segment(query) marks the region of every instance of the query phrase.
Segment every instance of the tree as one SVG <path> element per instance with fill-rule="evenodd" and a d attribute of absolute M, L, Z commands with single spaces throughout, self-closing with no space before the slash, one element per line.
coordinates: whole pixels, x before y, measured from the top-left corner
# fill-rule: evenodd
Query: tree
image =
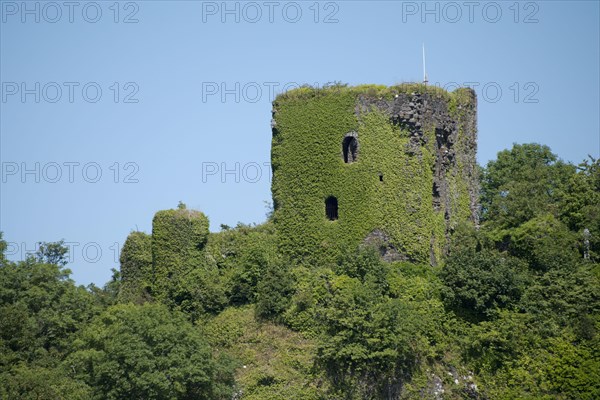
<path fill-rule="evenodd" d="M 0 231 L 0 263 L 4 261 L 5 258 L 4 253 L 6 251 L 7 245 L 6 241 L 3 240 L 3 233 L 4 232 Z"/>
<path fill-rule="evenodd" d="M 568 230 L 567 226 L 551 214 L 540 214 L 519 226 L 509 231 L 510 242 L 509 247 L 510 253 L 528 262 L 530 267 L 536 270 L 547 270 L 553 268 L 558 268 L 571 266 L 575 264 L 580 257 L 577 251 L 577 241 L 574 234 Z"/>
<path fill-rule="evenodd" d="M 586 264 L 579 265 L 572 263 L 561 268 L 554 268 L 549 270 L 542 275 L 531 280 L 521 300 L 521 308 L 531 315 L 536 317 L 537 322 L 547 334 L 556 334 L 561 329 L 569 327 L 582 338 L 589 338 L 595 336 L 595 324 L 600 312 L 600 281 L 591 270 L 590 266 Z"/>
<path fill-rule="evenodd" d="M 41 242 L 37 251 L 36 250 L 36 255 L 38 262 L 43 263 L 52 264 L 61 266 L 65 266 L 68 262 L 67 256 L 68 254 L 68 248 L 64 246 L 64 240 L 61 240 L 57 242 Z"/>
<path fill-rule="evenodd" d="M 293 279 L 287 266 L 280 263 L 274 263 L 268 266 L 263 277 L 260 280 L 257 286 L 256 303 L 256 313 L 259 317 L 267 319 L 276 319 L 284 312 L 289 304 L 291 296 L 293 292 Z"/>
<path fill-rule="evenodd" d="M 48 368 L 36 366 L 30 367 L 22 363 L 15 366 L 10 371 L 0 375 L 0 398 L 5 399 L 34 400 L 89 400 L 91 393 L 91 388 L 84 383 L 68 377 L 67 371 L 62 368 Z"/>
<path fill-rule="evenodd" d="M 239 305 L 255 302 L 257 293 L 257 286 L 261 278 L 265 276 L 267 270 L 280 263 L 273 223 L 267 223 L 256 226 L 251 226 L 240 223 L 233 229 L 225 229 L 220 232 L 212 234 L 206 249 L 207 257 L 220 272 L 225 290 L 229 298 L 229 303 Z"/>
<path fill-rule="evenodd" d="M 196 321 L 208 313 L 213 314 L 217 314 L 224 309 L 227 304 L 227 297 L 219 276 L 219 270 L 210 266 L 193 269 L 177 286 L 172 288 L 168 296 L 167 304 L 184 312 L 190 317 L 191 321 Z"/>
<path fill-rule="evenodd" d="M 600 258 L 600 159 L 595 159 L 590 156 L 589 160 L 585 160 L 578 165 L 576 174 L 571 178 L 567 195 L 562 203 L 561 214 L 561 220 L 565 222 L 571 230 L 578 233 L 581 241 L 585 240 L 584 233 L 586 230 L 590 233 L 588 239 L 589 245 L 583 244 L 582 252 L 587 254 L 592 261 L 598 261 Z"/>
<path fill-rule="evenodd" d="M 73 345 L 73 352 L 64 363 L 74 372 L 74 377 L 87 383 L 94 391 L 93 399 L 136 399 L 140 400 L 165 399 L 210 399 L 231 398 L 232 373 L 223 368 L 222 361 L 213 359 L 211 350 L 196 328 L 180 312 L 170 312 L 166 306 L 159 304 L 134 305 L 130 303 L 112 306 L 92 321 L 81 333 Z"/>
<path fill-rule="evenodd" d="M 482 185 L 481 202 L 483 211 L 482 220 L 491 227 L 503 229 L 515 227 L 541 213 L 551 213 L 556 216 L 560 209 L 560 203 L 565 195 L 568 180 L 575 172 L 575 167 L 562 161 L 545 145 L 535 144 L 515 144 L 511 150 L 504 150 L 498 153 L 497 160 L 490 161 L 484 171 L 482 179 Z"/>
<path fill-rule="evenodd" d="M 407 294 L 406 298 L 390 298 L 383 296 L 372 285 L 360 283 L 359 279 L 342 275 L 333 278 L 330 284 L 330 295 L 322 299 L 321 303 L 317 305 L 317 315 L 324 330 L 318 350 L 317 365 L 324 368 L 334 385 L 342 394 L 338 397 L 367 399 L 388 398 L 398 398 L 403 382 L 409 379 L 419 362 L 430 354 L 430 343 L 439 329 L 443 313 L 443 308 L 441 302 L 431 299 L 413 300 L 415 293 Z"/>
<path fill-rule="evenodd" d="M 75 333 L 97 313 L 101 306 L 94 295 L 81 286 L 76 286 L 69 277 L 70 271 L 62 267 L 66 250 L 59 242 L 42 246 L 37 257 L 30 256 L 24 261 L 16 263 L 4 260 L 0 265 L 0 398 L 36 399 L 41 400 L 67 399 L 72 400 L 89 398 L 89 386 L 68 377 L 66 371 L 60 367 L 60 362 L 65 356 Z"/>
<path fill-rule="evenodd" d="M 57 352 L 61 355 L 68 346 L 72 334 L 88 321 L 98 312 L 98 305 L 95 298 L 83 286 L 76 286 L 69 277 L 70 271 L 54 264 L 40 263 L 31 257 L 25 261 L 17 263 L 6 263 L 0 267 L 0 353 L 13 360 L 36 360 Z"/>
<path fill-rule="evenodd" d="M 443 294 L 444 303 L 450 308 L 455 309 L 464 316 L 479 319 L 491 318 L 495 314 L 498 308 L 504 308 L 517 304 L 524 289 L 526 279 L 525 272 L 527 268 L 525 263 L 515 258 L 501 254 L 495 251 L 485 250 L 478 252 L 470 250 L 462 250 L 454 253 L 449 257 L 445 266 L 440 272 L 441 279 L 445 286 Z"/>
<path fill-rule="evenodd" d="M 386 276 L 387 270 L 386 265 L 382 260 L 378 250 L 375 246 L 365 246 L 356 249 L 355 251 L 349 251 L 342 255 L 338 261 L 336 269 L 336 273 L 341 275 L 344 274 L 350 277 L 359 279 L 363 283 L 367 282 L 372 285 L 374 289 L 379 289 L 383 294 L 387 288 Z"/>

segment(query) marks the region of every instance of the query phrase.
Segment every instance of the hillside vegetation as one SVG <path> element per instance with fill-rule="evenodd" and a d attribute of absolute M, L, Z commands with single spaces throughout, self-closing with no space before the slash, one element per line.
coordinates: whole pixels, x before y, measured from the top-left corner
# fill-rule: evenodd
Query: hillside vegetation
<path fill-rule="evenodd" d="M 443 261 L 437 266 L 404 262 L 384 263 L 377 249 L 366 246 L 342 249 L 338 256 L 293 263 L 278 248 L 277 231 L 271 219 L 260 225 L 223 226 L 220 232 L 209 233 L 207 217 L 180 204 L 176 209 L 157 212 L 151 234 L 132 232 L 123 247 L 120 271 L 102 288 L 77 286 L 69 277 L 66 248 L 60 242 L 43 244 L 36 255 L 15 263 L 4 258 L 6 244 L 0 235 L 0 399 L 144 399 L 255 399 L 600 399 L 600 162 L 591 158 L 578 165 L 563 162 L 544 145 L 524 144 L 502 151 L 481 170 L 481 226 L 458 225 L 451 234 Z"/>

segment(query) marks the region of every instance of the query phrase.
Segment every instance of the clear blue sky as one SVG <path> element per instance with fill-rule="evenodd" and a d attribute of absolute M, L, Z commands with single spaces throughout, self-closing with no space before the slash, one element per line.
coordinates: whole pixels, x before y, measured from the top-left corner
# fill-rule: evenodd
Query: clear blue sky
<path fill-rule="evenodd" d="M 425 42 L 429 82 L 448 87 L 471 82 L 479 96 L 479 161 L 482 165 L 513 143 L 537 142 L 549 145 L 561 158 L 576 163 L 600 153 L 599 100 L 599 5 L 598 1 L 488 2 L 402 2 L 386 1 L 300 2 L 228 2 L 224 10 L 222 2 L 178 1 L 99 2 L 74 2 L 74 6 L 44 2 L 1 1 L 0 33 L 2 90 L 0 155 L 2 164 L 0 228 L 10 245 L 10 259 L 17 260 L 37 242 L 64 239 L 73 245 L 71 268 L 76 282 L 102 284 L 110 278 L 110 268 L 117 268 L 116 252 L 131 230 L 151 231 L 152 216 L 157 210 L 176 207 L 179 200 L 208 214 L 213 232 L 222 224 L 263 222 L 269 198 L 271 92 L 304 83 L 322 85 L 328 82 L 392 84 L 422 80 L 421 45 Z M 221 177 L 222 167 L 230 171 Z"/>

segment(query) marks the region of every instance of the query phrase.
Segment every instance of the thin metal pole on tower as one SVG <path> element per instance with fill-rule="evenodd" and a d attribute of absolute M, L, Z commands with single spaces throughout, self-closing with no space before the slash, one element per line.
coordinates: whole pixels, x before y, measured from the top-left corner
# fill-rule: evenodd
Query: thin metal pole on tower
<path fill-rule="evenodd" d="M 428 79 L 426 71 L 425 56 L 425 51 L 424 42 L 423 44 L 422 50 L 423 56 L 423 71 L 424 79 L 423 81 L 426 86 L 428 83 Z"/>

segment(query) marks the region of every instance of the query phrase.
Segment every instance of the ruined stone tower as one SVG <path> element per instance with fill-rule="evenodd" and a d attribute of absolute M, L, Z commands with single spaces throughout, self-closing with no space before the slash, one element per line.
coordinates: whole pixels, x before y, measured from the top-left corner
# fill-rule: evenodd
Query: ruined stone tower
<path fill-rule="evenodd" d="M 476 114 L 476 97 L 472 89 L 462 88 L 450 93 L 436 87 L 419 84 L 404 84 L 391 87 L 369 85 L 352 87 L 338 85 L 325 88 L 301 88 L 279 95 L 273 103 L 272 152 L 274 218 L 281 250 L 298 261 L 333 259 L 342 249 L 369 243 L 378 246 L 383 257 L 388 261 L 403 260 L 435 264 L 444 251 L 448 235 L 460 221 L 477 221 Z"/>

